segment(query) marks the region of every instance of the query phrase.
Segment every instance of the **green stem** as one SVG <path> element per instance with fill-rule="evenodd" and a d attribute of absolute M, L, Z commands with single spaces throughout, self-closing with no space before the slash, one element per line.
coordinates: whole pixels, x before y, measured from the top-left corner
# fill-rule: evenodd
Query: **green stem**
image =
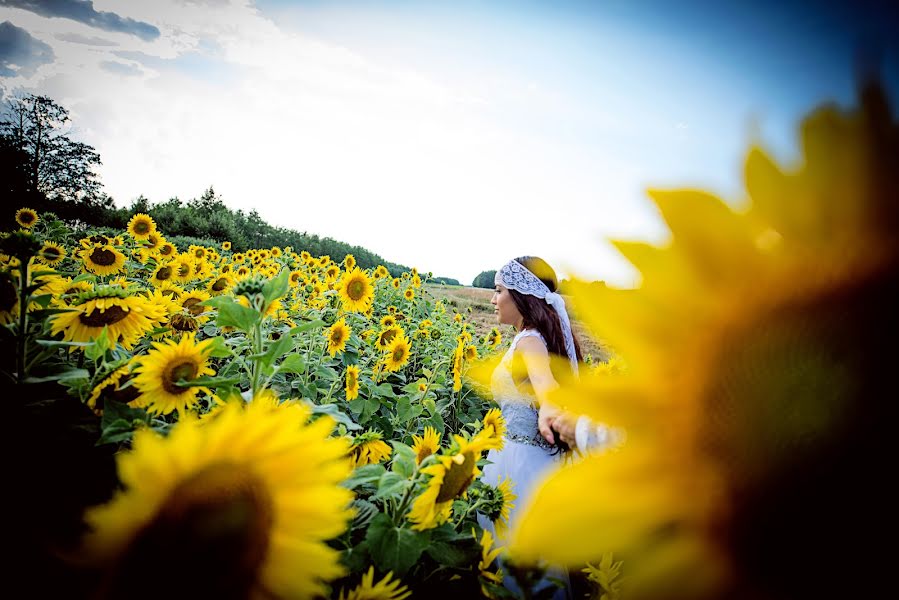
<path fill-rule="evenodd" d="M 29 283 L 29 269 L 28 258 L 20 261 L 19 318 L 19 329 L 17 339 L 17 383 L 22 384 L 26 376 L 25 356 L 28 304 L 28 294 L 27 290 Z"/>
<path fill-rule="evenodd" d="M 408 506 L 419 475 L 418 465 L 416 464 L 411 480 L 411 483 L 406 490 L 398 508 L 393 515 L 394 526 L 399 527 L 403 516 Z"/>

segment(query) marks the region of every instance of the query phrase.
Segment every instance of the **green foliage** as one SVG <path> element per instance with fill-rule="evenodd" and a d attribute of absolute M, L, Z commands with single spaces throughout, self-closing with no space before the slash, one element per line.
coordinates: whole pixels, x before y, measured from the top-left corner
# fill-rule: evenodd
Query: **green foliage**
<path fill-rule="evenodd" d="M 494 289 L 494 281 L 496 270 L 489 270 L 482 272 L 475 277 L 472 283 L 472 287 L 477 287 L 489 289 Z"/>

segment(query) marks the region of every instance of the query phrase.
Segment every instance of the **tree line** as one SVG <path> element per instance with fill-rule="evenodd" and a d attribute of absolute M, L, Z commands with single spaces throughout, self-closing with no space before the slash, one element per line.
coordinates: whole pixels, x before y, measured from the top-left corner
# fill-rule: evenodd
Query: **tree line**
<path fill-rule="evenodd" d="M 304 250 L 316 256 L 327 255 L 338 262 L 351 253 L 361 268 L 370 268 L 383 264 L 395 277 L 409 270 L 408 266 L 390 262 L 363 247 L 305 232 L 269 225 L 254 211 L 230 210 L 210 186 L 199 198 L 183 201 L 176 197 L 155 205 L 141 195 L 127 208 L 117 208 L 112 198 L 103 191 L 97 172 L 101 160 L 96 150 L 87 144 L 73 140 L 71 119 L 68 111 L 47 96 L 28 95 L 7 100 L 0 118 L 0 192 L 6 199 L 3 204 L 7 206 L 27 206 L 41 212 L 52 212 L 76 232 L 90 228 L 124 229 L 132 214 L 139 212 L 149 214 L 167 238 L 181 248 L 187 244 L 214 245 L 229 240 L 235 252 L 256 248 L 291 246 L 297 252 Z M 6 231 L 16 228 L 12 210 L 0 216 L 0 227 Z M 456 279 L 437 277 L 437 281 L 458 285 Z"/>

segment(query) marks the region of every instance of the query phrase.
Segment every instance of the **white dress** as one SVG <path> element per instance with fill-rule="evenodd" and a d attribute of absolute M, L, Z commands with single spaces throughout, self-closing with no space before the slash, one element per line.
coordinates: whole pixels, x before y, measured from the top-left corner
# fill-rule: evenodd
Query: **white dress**
<path fill-rule="evenodd" d="M 560 454 L 553 454 L 556 449 L 543 438 L 538 429 L 538 414 L 536 398 L 519 390 L 513 379 L 510 366 L 517 344 L 523 337 L 536 337 L 546 344 L 539 331 L 526 329 L 520 332 L 514 337 L 508 350 L 492 374 L 491 389 L 494 399 L 499 405 L 506 424 L 505 442 L 502 450 L 490 450 L 486 457 L 489 462 L 483 469 L 482 481 L 493 486 L 506 479 L 511 482 L 513 492 L 517 497 L 510 515 L 510 529 L 514 527 L 523 506 L 527 504 L 532 494 L 545 476 L 557 466 L 560 460 Z M 485 517 L 479 515 L 479 525 L 495 534 L 492 522 Z M 518 591 L 513 580 L 507 576 L 503 584 L 514 591 Z M 567 598 L 567 591 L 561 588 L 553 598 Z M 567 580 L 567 576 L 562 572 L 555 570 L 549 574 Z M 497 546 L 506 545 L 506 540 L 498 539 Z"/>

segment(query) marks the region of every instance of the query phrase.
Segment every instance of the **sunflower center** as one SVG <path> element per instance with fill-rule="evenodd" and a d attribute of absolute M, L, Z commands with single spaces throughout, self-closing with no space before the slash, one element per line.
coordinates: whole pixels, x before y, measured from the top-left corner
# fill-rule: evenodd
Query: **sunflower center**
<path fill-rule="evenodd" d="M 393 361 L 399 363 L 405 358 L 406 354 L 406 349 L 404 346 L 400 345 L 393 350 L 392 357 Z"/>
<path fill-rule="evenodd" d="M 190 265 L 185 263 L 183 263 L 179 265 L 178 270 L 178 275 L 181 277 L 185 277 L 190 273 L 190 269 L 191 269 Z"/>
<path fill-rule="evenodd" d="M 48 246 L 42 249 L 42 253 L 45 259 L 50 260 L 55 260 L 61 257 L 61 253 L 59 249 L 52 246 Z"/>
<path fill-rule="evenodd" d="M 195 379 L 199 369 L 198 365 L 194 361 L 186 360 L 168 367 L 162 381 L 164 389 L 171 394 L 178 395 L 187 392 L 189 388 L 176 385 L 179 380 L 183 379 L 189 381 Z"/>
<path fill-rule="evenodd" d="M 114 265 L 116 258 L 115 253 L 108 249 L 104 248 L 95 248 L 90 255 L 91 262 L 101 266 L 105 266 Z"/>
<path fill-rule="evenodd" d="M 344 332 L 342 329 L 338 329 L 331 332 L 331 336 L 330 340 L 333 345 L 337 345 L 341 343 L 344 339 Z"/>
<path fill-rule="evenodd" d="M 194 331 L 198 330 L 199 326 L 198 321 L 191 316 L 179 313 L 173 314 L 170 319 L 170 325 L 176 330 L 186 332 Z"/>
<path fill-rule="evenodd" d="M 218 278 L 212 286 L 212 290 L 218 292 L 225 290 L 227 286 L 227 280 L 224 278 Z"/>
<path fill-rule="evenodd" d="M 433 448 L 426 443 L 423 442 L 417 454 L 417 463 L 419 464 L 423 461 L 429 456 L 433 454 Z"/>
<path fill-rule="evenodd" d="M 355 373 L 351 371 L 347 371 L 347 387 L 353 389 L 357 384 L 357 379 Z"/>
<path fill-rule="evenodd" d="M 466 452 L 462 454 L 463 460 L 460 464 L 453 460 L 450 464 L 450 466 L 445 475 L 436 500 L 437 503 L 446 502 L 459 497 L 467 488 L 471 483 L 474 477 L 475 458 L 471 452 Z"/>
<path fill-rule="evenodd" d="M 365 293 L 365 285 L 363 281 L 356 279 L 349 282 L 347 286 L 347 294 L 353 301 L 358 302 L 364 297 Z"/>
<path fill-rule="evenodd" d="M 381 333 L 379 343 L 381 346 L 385 346 L 391 342 L 398 332 L 394 329 L 390 329 Z"/>
<path fill-rule="evenodd" d="M 107 325 L 112 325 L 126 318 L 130 312 L 117 305 L 107 307 L 104 311 L 95 309 L 88 313 L 83 313 L 79 315 L 79 321 L 83 324 L 92 328 L 101 328 Z"/>
<path fill-rule="evenodd" d="M 149 222 L 145 220 L 141 219 L 135 222 L 133 228 L 136 233 L 142 235 L 148 234 L 151 230 Z"/>
<path fill-rule="evenodd" d="M 202 300 L 199 298 L 193 297 L 189 297 L 183 301 L 182 306 L 189 311 L 192 315 L 196 316 L 202 314 L 204 311 L 204 307 L 199 304 Z"/>
<path fill-rule="evenodd" d="M 190 566 L 190 576 L 176 577 L 178 597 L 205 597 L 246 598 L 254 596 L 253 590 L 260 577 L 260 571 L 268 555 L 274 523 L 274 504 L 265 482 L 244 466 L 223 462 L 207 466 L 175 486 L 153 519 L 138 533 L 120 564 L 112 587 L 120 593 L 139 580 L 152 584 L 145 576 L 147 565 L 164 563 L 181 567 Z M 202 573 L 214 573 L 215 577 L 200 577 Z"/>
<path fill-rule="evenodd" d="M 172 275 L 172 269 L 168 266 L 164 266 L 158 270 L 155 277 L 157 280 L 164 281 L 170 279 Z"/>

